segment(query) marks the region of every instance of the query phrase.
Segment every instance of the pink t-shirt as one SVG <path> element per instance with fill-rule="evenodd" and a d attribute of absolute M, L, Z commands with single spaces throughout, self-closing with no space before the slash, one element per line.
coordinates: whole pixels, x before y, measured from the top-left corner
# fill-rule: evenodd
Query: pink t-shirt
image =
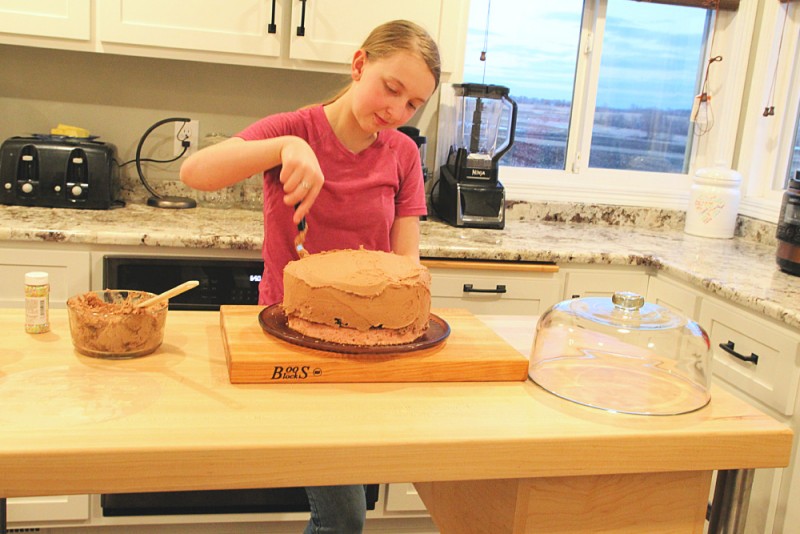
<path fill-rule="evenodd" d="M 397 216 L 419 216 L 427 214 L 422 171 L 417 146 L 411 138 L 396 130 L 382 130 L 374 144 L 356 155 L 342 145 L 332 129 L 321 105 L 292 112 L 276 114 L 257 121 L 236 135 L 246 140 L 257 140 L 293 134 L 306 140 L 317 156 L 325 181 L 324 186 L 307 216 L 308 230 L 304 246 L 310 253 L 346 248 L 391 251 L 390 231 Z M 293 244 L 298 228 L 292 221 L 293 207 L 284 205 L 282 185 L 279 180 L 280 166 L 264 172 L 264 240 L 262 249 L 264 272 L 259 288 L 259 304 L 270 305 L 281 301 L 283 297 L 283 269 L 288 262 L 299 258 Z"/>

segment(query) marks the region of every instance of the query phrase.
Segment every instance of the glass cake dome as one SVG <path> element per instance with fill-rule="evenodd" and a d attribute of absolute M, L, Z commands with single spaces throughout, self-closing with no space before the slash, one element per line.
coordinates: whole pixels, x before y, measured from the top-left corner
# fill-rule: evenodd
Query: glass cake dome
<path fill-rule="evenodd" d="M 549 308 L 538 320 L 529 367 L 529 377 L 546 390 L 560 397 L 583 405 L 615 412 L 644 415 L 672 415 L 695 411 L 710 402 L 711 354 L 708 335 L 697 323 L 665 307 L 645 302 L 643 297 L 635 293 L 617 292 L 611 297 L 588 297 L 563 301 Z"/>

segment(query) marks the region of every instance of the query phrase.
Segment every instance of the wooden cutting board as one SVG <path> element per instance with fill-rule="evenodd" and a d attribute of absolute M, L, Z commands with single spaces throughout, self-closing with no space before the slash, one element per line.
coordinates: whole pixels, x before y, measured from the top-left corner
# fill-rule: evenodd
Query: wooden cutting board
<path fill-rule="evenodd" d="M 417 351 L 379 355 L 367 354 L 347 354 L 321 351 L 296 345 L 273 336 L 262 329 L 257 318 L 263 306 L 242 306 L 226 305 L 220 307 L 220 319 L 229 375 L 231 383 L 341 383 L 366 382 L 523 381 L 527 379 L 528 360 L 466 309 L 435 309 L 431 311 L 446 321 L 451 329 L 449 337 L 439 345 Z"/>

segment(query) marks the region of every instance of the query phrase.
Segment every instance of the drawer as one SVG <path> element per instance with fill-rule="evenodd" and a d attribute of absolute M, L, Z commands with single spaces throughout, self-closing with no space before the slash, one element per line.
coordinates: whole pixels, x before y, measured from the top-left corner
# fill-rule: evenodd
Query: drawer
<path fill-rule="evenodd" d="M 701 309 L 698 322 L 708 333 L 713 354 L 712 370 L 714 375 L 768 406 L 786 415 L 793 415 L 800 374 L 800 333 L 774 324 L 756 315 L 709 297 L 704 297 L 701 303 Z M 720 347 L 732 343 L 732 350 L 745 357 L 751 358 L 757 356 L 757 362 L 741 360 Z"/>
<path fill-rule="evenodd" d="M 465 308 L 476 314 L 496 314 L 537 315 L 560 300 L 560 280 L 555 266 L 548 272 L 531 272 L 523 270 L 475 269 L 450 268 L 446 267 L 429 267 L 432 276 L 431 289 L 432 303 L 433 307 Z"/>

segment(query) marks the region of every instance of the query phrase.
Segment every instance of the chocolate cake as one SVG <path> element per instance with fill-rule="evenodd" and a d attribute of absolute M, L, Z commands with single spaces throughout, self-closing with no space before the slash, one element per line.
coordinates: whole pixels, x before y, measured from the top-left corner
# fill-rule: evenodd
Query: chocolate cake
<path fill-rule="evenodd" d="M 318 253 L 289 263 L 284 270 L 284 299 L 282 305 L 287 318 L 288 327 L 307 336 L 332 342 L 357 345 L 387 345 L 408 343 L 422 336 L 428 327 L 430 310 L 430 274 L 426 268 L 410 258 L 387 252 L 348 249 Z"/>

